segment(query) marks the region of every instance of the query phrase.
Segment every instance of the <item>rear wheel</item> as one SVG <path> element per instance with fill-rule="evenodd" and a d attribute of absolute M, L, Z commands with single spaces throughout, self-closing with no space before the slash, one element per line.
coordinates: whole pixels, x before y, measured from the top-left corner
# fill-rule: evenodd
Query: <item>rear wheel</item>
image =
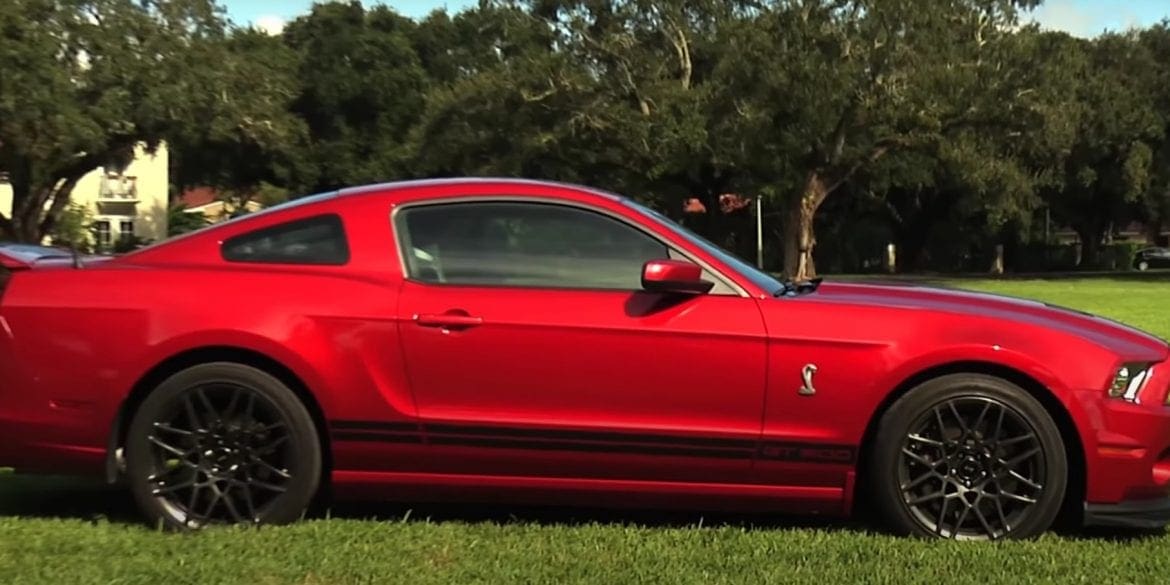
<path fill-rule="evenodd" d="M 1144 260 L 1142 260 L 1138 262 L 1136 267 L 1140 271 L 1144 271 L 1148 270 L 1149 266 L 1149 265 L 1148 261 Z"/>
<path fill-rule="evenodd" d="M 260 370 L 234 363 L 212 363 L 193 367 L 171 376 L 144 400 L 131 422 L 126 441 L 127 481 L 140 508 L 153 523 L 161 521 L 172 528 L 198 529 L 213 524 L 279 524 L 297 520 L 305 512 L 319 484 L 322 467 L 320 444 L 312 418 L 296 395 L 279 380 Z"/>
<path fill-rule="evenodd" d="M 980 540 L 1033 537 L 1049 529 L 1059 513 L 1067 484 L 1066 455 L 1060 433 L 1044 407 L 1023 389 L 1000 378 L 971 374 L 955 374 L 929 380 L 901 397 L 882 417 L 870 463 L 870 479 L 877 506 L 891 528 L 900 533 L 928 537 Z"/>

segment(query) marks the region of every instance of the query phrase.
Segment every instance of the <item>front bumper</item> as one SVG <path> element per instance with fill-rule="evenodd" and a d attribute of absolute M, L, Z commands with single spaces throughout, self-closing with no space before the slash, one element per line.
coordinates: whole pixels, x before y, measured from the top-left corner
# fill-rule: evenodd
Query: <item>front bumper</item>
<path fill-rule="evenodd" d="M 1167 390 L 1170 386 L 1170 367 L 1163 366 L 1156 370 L 1142 391 L 1138 402 L 1109 398 L 1099 391 L 1085 391 L 1076 393 L 1075 415 L 1085 450 L 1086 512 L 1099 506 L 1118 507 L 1119 513 L 1133 506 L 1141 508 L 1170 497 L 1170 408 L 1166 401 Z M 1113 515 L 1104 507 L 1101 512 L 1106 516 Z"/>
<path fill-rule="evenodd" d="M 1162 528 L 1170 524 L 1170 497 L 1156 499 L 1125 502 L 1114 504 L 1085 504 L 1084 521 L 1084 526 L 1108 527 L 1138 529 L 1157 529 Z"/>

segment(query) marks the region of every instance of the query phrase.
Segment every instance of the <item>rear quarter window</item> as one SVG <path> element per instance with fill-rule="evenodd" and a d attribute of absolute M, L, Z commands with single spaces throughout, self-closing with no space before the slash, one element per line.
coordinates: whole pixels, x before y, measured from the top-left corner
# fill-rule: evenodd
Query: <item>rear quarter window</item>
<path fill-rule="evenodd" d="M 346 234 L 340 215 L 331 214 L 290 221 L 234 236 L 223 243 L 221 253 L 224 259 L 229 262 L 325 265 L 343 265 L 349 261 L 350 255 Z"/>

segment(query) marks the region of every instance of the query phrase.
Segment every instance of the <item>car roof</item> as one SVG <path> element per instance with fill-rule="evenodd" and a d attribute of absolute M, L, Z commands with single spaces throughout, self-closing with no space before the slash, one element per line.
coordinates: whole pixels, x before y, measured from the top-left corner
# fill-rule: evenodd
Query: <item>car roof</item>
<path fill-rule="evenodd" d="M 334 199 L 339 200 L 370 195 L 382 195 L 396 191 L 450 187 L 471 186 L 490 186 L 505 188 L 509 186 L 547 188 L 576 191 L 617 202 L 627 200 L 627 197 L 597 188 L 571 183 L 546 180 L 498 177 L 455 177 L 405 180 L 360 185 L 299 197 L 237 218 L 233 221 L 262 217 Z M 225 225 L 230 222 L 224 222 L 210 227 L 217 227 Z"/>
<path fill-rule="evenodd" d="M 600 197 L 617 201 L 626 199 L 626 197 L 600 189 L 572 183 L 548 180 L 499 177 L 456 177 L 452 178 L 437 178 L 395 181 L 344 188 L 337 193 L 339 197 L 359 196 L 364 194 L 383 193 L 389 191 L 425 188 L 466 186 L 468 185 L 505 187 L 510 186 L 540 187 L 572 190 L 592 194 Z"/>
<path fill-rule="evenodd" d="M 231 233 L 252 225 L 263 225 L 276 221 L 290 212 L 295 216 L 298 209 L 322 204 L 343 205 L 346 199 L 378 195 L 393 195 L 394 191 L 413 192 L 424 190 L 478 186 L 477 191 L 505 190 L 512 186 L 531 194 L 533 189 L 548 189 L 552 191 L 571 192 L 615 202 L 628 201 L 626 197 L 600 189 L 564 182 L 519 178 L 493 177 L 452 177 L 394 181 L 354 186 L 303 196 L 222 222 L 217 223 L 180 235 L 165 239 L 121 256 L 121 260 L 131 262 L 154 257 L 166 250 L 180 249 L 192 240 L 197 240 L 226 232 Z"/>

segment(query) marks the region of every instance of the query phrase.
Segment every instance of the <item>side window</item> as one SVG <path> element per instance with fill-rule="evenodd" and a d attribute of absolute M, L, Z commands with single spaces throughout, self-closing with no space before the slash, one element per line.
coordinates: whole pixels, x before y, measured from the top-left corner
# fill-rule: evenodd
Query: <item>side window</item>
<path fill-rule="evenodd" d="M 343 265 L 349 261 L 349 250 L 341 217 L 331 214 L 292 221 L 239 235 L 229 239 L 223 243 L 221 251 L 224 259 L 231 262 L 272 263 L 326 265 Z"/>
<path fill-rule="evenodd" d="M 440 204 L 403 209 L 399 217 L 399 232 L 411 277 L 425 282 L 575 288 L 636 290 L 641 288 L 640 278 L 643 264 L 648 260 L 669 257 L 668 249 L 663 243 L 633 227 L 602 214 L 567 206 L 535 203 L 485 202 Z"/>

